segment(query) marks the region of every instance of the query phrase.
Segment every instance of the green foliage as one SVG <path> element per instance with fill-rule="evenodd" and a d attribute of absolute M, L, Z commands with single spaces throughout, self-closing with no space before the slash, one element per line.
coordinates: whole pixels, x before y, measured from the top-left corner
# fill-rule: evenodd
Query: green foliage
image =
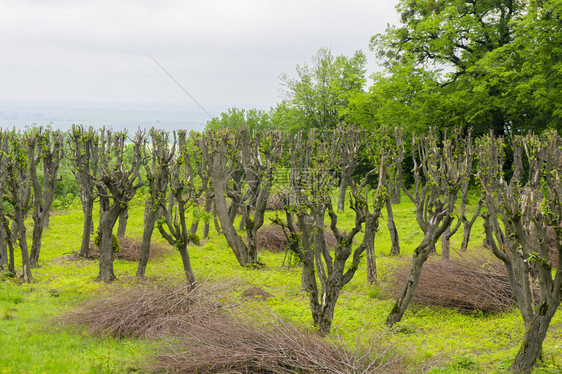
<path fill-rule="evenodd" d="M 212 130 L 229 129 L 233 130 L 246 127 L 255 130 L 266 130 L 272 128 L 272 123 L 268 113 L 263 111 L 254 109 L 247 110 L 243 109 L 231 108 L 225 113 L 221 113 L 220 117 L 215 117 L 208 121 L 205 130 Z"/>
<path fill-rule="evenodd" d="M 473 356 L 455 356 L 448 365 L 457 372 L 469 370 L 470 371 L 477 371 L 480 366 Z"/>
<path fill-rule="evenodd" d="M 397 8 L 401 17 L 400 26 L 389 26 L 385 33 L 376 35 L 371 39 L 371 46 L 386 67 L 386 73 L 375 75 L 373 84 L 368 95 L 359 95 L 350 100 L 350 116 L 363 125 L 371 122 L 393 126 L 397 123 L 417 128 L 429 125 L 443 127 L 472 126 L 477 134 L 486 133 L 490 129 L 497 133 L 539 131 L 547 127 L 562 128 L 562 107 L 559 99 L 562 88 L 560 65 L 562 54 L 561 41 L 560 0 L 535 1 L 508 1 L 504 0 L 467 2 L 453 0 L 433 1 L 400 0 Z"/>
<path fill-rule="evenodd" d="M 286 74 L 281 75 L 282 83 L 285 88 L 286 98 L 274 111 L 272 117 L 277 125 L 290 131 L 307 130 L 314 128 L 323 129 L 333 129 L 346 119 L 345 112 L 341 112 L 347 105 L 351 96 L 357 92 L 361 92 L 366 81 L 365 77 L 366 69 L 366 57 L 363 52 L 357 51 L 353 57 L 339 56 L 334 56 L 328 48 L 321 48 L 312 59 L 312 64 L 297 65 L 297 78 L 291 78 Z"/>
<path fill-rule="evenodd" d="M 187 237 L 188 241 L 190 241 L 196 245 L 199 245 L 200 243 L 200 238 L 197 234 L 193 234 L 189 233 Z"/>

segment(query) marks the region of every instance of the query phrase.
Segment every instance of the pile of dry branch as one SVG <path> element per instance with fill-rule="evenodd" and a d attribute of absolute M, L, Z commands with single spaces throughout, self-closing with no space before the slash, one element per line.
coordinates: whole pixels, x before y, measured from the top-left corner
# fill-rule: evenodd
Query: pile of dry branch
<path fill-rule="evenodd" d="M 127 337 L 158 336 L 172 333 L 177 334 L 188 329 L 191 324 L 198 323 L 213 317 L 219 313 L 223 306 L 211 297 L 209 290 L 203 287 L 192 289 L 185 285 L 178 288 L 156 286 L 138 285 L 124 290 L 106 298 L 97 298 L 83 303 L 74 311 L 60 318 L 57 323 L 63 325 L 83 325 L 88 327 L 88 333 L 99 336 Z"/>
<path fill-rule="evenodd" d="M 354 351 L 337 341 L 330 341 L 303 327 L 299 327 L 272 315 L 269 311 L 243 308 L 226 311 L 224 305 L 216 302 L 221 285 L 203 285 L 193 290 L 183 287 L 176 288 L 144 285 L 131 288 L 106 298 L 99 298 L 82 304 L 76 311 L 57 319 L 58 325 L 86 325 L 90 333 L 100 336 L 171 337 L 156 355 L 149 360 L 142 369 L 153 372 L 180 373 L 385 373 L 403 373 L 407 366 L 405 358 L 379 336 L 357 346 Z"/>
<path fill-rule="evenodd" d="M 210 319 L 205 323 L 193 326 L 186 337 L 175 341 L 166 351 L 156 356 L 149 369 L 157 372 L 188 373 L 315 373 L 403 373 L 406 368 L 405 358 L 380 339 L 374 339 L 353 352 L 339 342 L 331 342 L 304 328 L 295 326 L 282 319 L 265 317 L 261 315 L 251 320 L 247 318 L 228 317 L 224 315 L 220 318 Z"/>
<path fill-rule="evenodd" d="M 449 261 L 431 260 L 424 265 L 412 302 L 421 305 L 432 305 L 452 308 L 464 312 L 481 311 L 487 313 L 501 312 L 512 309 L 517 302 L 509 284 L 503 264 L 498 261 L 486 261 L 474 259 L 454 259 Z M 393 275 L 392 291 L 397 298 L 408 278 L 410 267 L 408 263 L 396 269 Z"/>
<path fill-rule="evenodd" d="M 139 261 L 140 257 L 142 242 L 131 238 L 119 238 L 120 246 L 120 250 L 114 254 L 114 258 L 134 262 Z M 150 248 L 150 259 L 161 257 L 174 251 L 165 245 L 156 243 L 151 243 Z M 100 254 L 98 246 L 92 245 L 90 248 L 90 252 L 87 258 L 94 259 L 98 259 Z"/>
<path fill-rule="evenodd" d="M 257 244 L 259 249 L 264 249 L 273 252 L 282 252 L 287 250 L 287 237 L 279 226 L 275 225 L 271 225 L 262 228 L 258 233 L 258 237 Z M 329 232 L 325 232 L 326 245 L 330 248 L 336 247 L 336 240 L 333 234 Z M 286 230 L 287 236 L 288 234 L 288 230 Z"/>

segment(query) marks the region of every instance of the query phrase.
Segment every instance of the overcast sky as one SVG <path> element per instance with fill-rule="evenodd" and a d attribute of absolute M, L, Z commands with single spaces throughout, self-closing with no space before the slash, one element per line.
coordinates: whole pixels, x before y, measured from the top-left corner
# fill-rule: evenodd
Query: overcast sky
<path fill-rule="evenodd" d="M 284 73 L 294 76 L 296 65 L 308 62 L 320 47 L 329 47 L 335 55 L 352 55 L 355 50 L 362 49 L 368 56 L 370 73 L 377 69 L 373 54 L 368 48 L 371 35 L 384 31 L 387 24 L 397 24 L 398 17 L 394 8 L 396 0 L 239 0 L 24 0 L 12 1 L 0 0 L 0 101 L 60 101 L 67 102 L 192 104 L 191 100 L 160 68 L 146 53 L 151 55 L 204 106 L 270 107 L 280 100 L 279 74 Z"/>

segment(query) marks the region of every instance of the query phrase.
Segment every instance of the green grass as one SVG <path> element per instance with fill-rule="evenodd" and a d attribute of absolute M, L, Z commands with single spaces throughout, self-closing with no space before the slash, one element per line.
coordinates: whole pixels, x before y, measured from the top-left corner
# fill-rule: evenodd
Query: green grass
<path fill-rule="evenodd" d="M 95 282 L 99 265 L 94 261 L 60 261 L 61 257 L 80 248 L 83 212 L 74 203 L 65 213 L 51 217 L 50 228 L 45 231 L 39 269 L 33 269 L 33 284 L 21 284 L 9 279 L 0 282 L 0 373 L 87 373 L 124 372 L 140 366 L 159 343 L 140 339 L 115 339 L 91 337 L 79 328 L 54 328 L 49 321 L 76 306 L 80 301 L 103 294 L 114 287 L 124 287 L 135 282 L 136 263 L 115 260 L 116 285 L 106 285 Z M 411 306 L 400 323 L 390 331 L 383 323 L 394 302 L 384 290 L 391 270 L 399 263 L 408 259 L 421 239 L 421 232 L 416 224 L 413 204 L 404 199 L 402 204 L 395 206 L 395 216 L 400 236 L 402 254 L 400 258 L 389 257 L 390 241 L 386 225 L 386 217 L 382 218 L 376 240 L 377 264 L 381 285 L 367 284 L 364 263 L 359 269 L 354 279 L 343 289 L 334 318 L 334 333 L 353 343 L 358 334 L 385 334 L 385 338 L 417 362 L 431 367 L 431 373 L 473 373 L 504 372 L 515 355 L 523 335 L 523 323 L 518 311 L 496 315 L 462 314 L 449 309 Z M 232 281 L 228 298 L 238 300 L 241 292 L 251 286 L 257 286 L 275 295 L 265 303 L 272 310 L 289 319 L 312 325 L 307 295 L 300 291 L 300 270 L 297 265 L 281 267 L 285 254 L 259 253 L 260 260 L 268 266 L 258 270 L 241 268 L 222 237 L 217 236 L 212 226 L 210 239 L 189 249 L 196 278 L 213 282 Z M 536 373 L 556 373 L 562 371 L 562 316 L 557 312 L 544 345 L 547 364 Z M 181 261 L 177 254 L 172 254 L 148 263 L 147 277 L 169 283 L 182 278 Z M 141 238 L 143 226 L 143 199 L 139 197 L 132 201 L 127 237 Z M 471 240 L 471 252 L 482 251 L 482 222 L 476 222 Z M 353 213 L 348 210 L 339 219 L 344 226 L 353 224 Z M 452 248 L 459 248 L 463 229 L 453 237 Z M 165 243 L 156 230 L 153 240 Z M 21 273 L 21 260 L 16 262 Z"/>

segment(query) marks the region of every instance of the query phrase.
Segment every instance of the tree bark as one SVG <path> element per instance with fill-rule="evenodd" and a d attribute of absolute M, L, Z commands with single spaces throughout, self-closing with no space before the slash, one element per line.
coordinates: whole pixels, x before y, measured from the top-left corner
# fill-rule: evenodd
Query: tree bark
<path fill-rule="evenodd" d="M 85 202 L 83 198 L 83 202 L 82 207 L 84 215 L 84 219 L 82 239 L 81 247 L 79 253 L 79 257 L 86 257 L 89 255 L 90 247 L 90 238 L 93 231 L 93 217 L 94 199 L 88 199 L 87 197 Z"/>
<path fill-rule="evenodd" d="M 338 200 L 338 211 L 344 211 L 345 207 L 346 194 L 349 183 L 351 179 L 351 173 L 344 169 L 343 173 L 342 171 L 342 176 L 339 189 Z"/>
<path fill-rule="evenodd" d="M 540 358 L 542 351 L 542 344 L 547 334 L 549 325 L 560 304 L 560 296 L 557 300 L 553 300 L 549 302 L 545 301 L 542 305 L 540 305 L 526 333 L 522 344 L 510 369 L 513 373 L 530 373 L 536 362 Z"/>
<path fill-rule="evenodd" d="M 8 263 L 8 256 L 7 241 L 6 236 L 3 229 L 1 223 L 0 226 L 0 269 L 3 269 Z"/>
<path fill-rule="evenodd" d="M 210 217 L 212 206 L 212 200 L 209 195 L 209 191 L 207 191 L 206 194 L 205 208 L 206 218 L 204 221 L 203 236 L 204 240 L 209 238 L 210 224 Z"/>
<path fill-rule="evenodd" d="M 24 216 L 21 208 L 15 206 L 15 216 L 17 224 L 18 233 L 17 237 L 19 246 L 20 246 L 22 258 L 23 276 L 25 282 L 30 283 L 32 279 L 31 268 L 31 264 L 30 264 L 28 248 L 26 236 L 26 230 L 24 222 Z"/>
<path fill-rule="evenodd" d="M 128 216 L 129 207 L 127 206 L 119 216 L 119 221 L 117 235 L 118 238 L 124 238 L 126 233 L 126 231 L 129 215 Z"/>
<path fill-rule="evenodd" d="M 187 250 L 187 244 L 185 243 L 182 245 L 178 246 L 178 250 L 180 254 L 182 260 L 183 268 L 187 283 L 192 289 L 195 285 L 195 279 L 191 265 L 190 258 L 189 254 Z"/>
<path fill-rule="evenodd" d="M 441 240 L 442 245 L 441 252 L 441 259 L 444 260 L 449 260 L 450 256 L 450 239 L 451 231 L 450 227 L 447 227 L 447 228 L 443 234 Z"/>
<path fill-rule="evenodd" d="M 463 215 L 463 240 L 461 246 L 461 250 L 465 252 L 468 248 L 471 232 L 471 230 L 476 220 L 480 215 L 481 210 L 484 199 L 482 197 L 478 202 L 476 211 L 470 221 L 468 221 Z"/>
<path fill-rule="evenodd" d="M 387 214 L 387 224 L 389 231 L 391 242 L 391 246 L 390 255 L 395 256 L 400 255 L 400 251 L 399 236 L 398 231 L 395 224 L 393 212 L 392 204 L 391 200 L 389 196 L 387 196 L 385 201 Z"/>
<path fill-rule="evenodd" d="M 144 225 L 142 241 L 141 252 L 137 269 L 136 276 L 140 278 L 144 278 L 147 265 L 149 257 L 151 240 L 157 218 L 157 211 L 147 199 L 145 206 L 144 221 Z"/>
<path fill-rule="evenodd" d="M 109 283 L 116 279 L 113 268 L 113 228 L 122 211 L 119 203 L 114 203 L 113 206 L 103 212 L 98 229 L 98 233 L 100 240 L 100 255 L 99 262 L 100 266 L 99 273 L 97 280 L 102 282 Z"/>
<path fill-rule="evenodd" d="M 422 244 L 414 251 L 412 264 L 409 277 L 403 290 L 391 311 L 386 321 L 387 326 L 391 326 L 400 321 L 404 315 L 405 311 L 413 296 L 421 275 L 422 267 L 431 252 L 431 245 L 427 242 Z"/>

